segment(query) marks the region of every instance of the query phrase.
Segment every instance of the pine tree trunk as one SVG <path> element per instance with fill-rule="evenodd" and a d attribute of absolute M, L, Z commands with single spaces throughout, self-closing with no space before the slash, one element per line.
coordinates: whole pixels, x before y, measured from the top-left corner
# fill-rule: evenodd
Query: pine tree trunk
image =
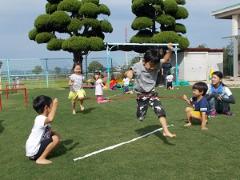
<path fill-rule="evenodd" d="M 82 66 L 83 56 L 81 52 L 74 52 L 73 55 L 74 57 L 73 62 L 75 63 L 79 63 L 81 66 L 81 70 L 82 68 Z"/>
<path fill-rule="evenodd" d="M 156 32 L 156 23 L 154 18 L 153 20 L 152 33 L 155 34 Z"/>

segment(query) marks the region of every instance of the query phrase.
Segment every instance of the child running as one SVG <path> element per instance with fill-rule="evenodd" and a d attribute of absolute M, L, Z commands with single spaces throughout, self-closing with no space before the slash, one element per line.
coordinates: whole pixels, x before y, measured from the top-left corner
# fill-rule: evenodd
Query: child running
<path fill-rule="evenodd" d="M 95 86 L 95 93 L 98 105 L 99 104 L 109 102 L 110 100 L 105 99 L 103 95 L 103 86 L 104 88 L 103 80 L 101 78 L 101 74 L 100 72 L 96 72 L 94 76 L 95 81 L 96 79 Z"/>
<path fill-rule="evenodd" d="M 77 63 L 75 63 L 72 69 L 73 73 L 74 72 L 69 78 L 69 82 L 70 90 L 69 97 L 68 97 L 72 102 L 72 114 L 76 115 L 76 105 L 77 101 L 80 101 L 80 110 L 83 111 L 84 111 L 84 105 L 83 107 L 84 98 L 86 97 L 86 93 L 84 89 L 82 88 L 83 84 L 83 82 L 84 78 L 82 74 L 81 65 Z"/>
<path fill-rule="evenodd" d="M 137 63 L 133 65 L 133 66 L 130 70 L 126 72 L 126 76 L 130 79 L 135 78 L 135 85 L 134 90 L 136 91 L 137 95 L 137 117 L 141 122 L 144 119 L 148 109 L 148 106 L 151 106 L 154 110 L 155 113 L 158 117 L 163 129 L 163 135 L 166 137 L 172 137 L 170 138 L 176 137 L 176 135 L 170 132 L 168 129 L 165 110 L 163 108 L 156 92 L 155 91 L 155 87 L 160 68 L 161 63 L 167 62 L 170 60 L 172 48 L 172 44 L 168 44 L 168 49 L 169 49 L 162 59 L 160 61 L 160 54 L 158 50 L 147 50 L 144 56 L 144 60 Z"/>
<path fill-rule="evenodd" d="M 57 108 L 58 104 L 58 100 L 56 99 L 52 100 L 51 98 L 47 96 L 42 95 L 37 97 L 33 100 L 33 107 L 35 111 L 39 114 L 35 119 L 33 127 L 31 131 L 31 133 L 27 140 L 26 145 L 26 156 L 30 159 L 36 161 L 37 164 L 49 164 L 53 162 L 51 161 L 46 159 L 49 154 L 56 148 L 60 141 L 60 136 L 55 132 L 51 130 L 51 128 L 50 124 L 53 122 Z"/>
<path fill-rule="evenodd" d="M 194 84 L 192 88 L 193 96 L 190 100 L 188 99 L 186 95 L 183 95 L 183 99 L 190 105 L 193 107 L 187 107 L 185 110 L 187 117 L 187 119 L 188 123 L 183 126 L 187 127 L 190 127 L 192 124 L 194 120 L 196 120 L 201 123 L 201 128 L 202 130 L 206 130 L 208 129 L 206 126 L 209 113 L 209 105 L 207 100 L 205 96 L 208 89 L 208 87 L 206 83 L 202 82 L 198 82 Z"/>

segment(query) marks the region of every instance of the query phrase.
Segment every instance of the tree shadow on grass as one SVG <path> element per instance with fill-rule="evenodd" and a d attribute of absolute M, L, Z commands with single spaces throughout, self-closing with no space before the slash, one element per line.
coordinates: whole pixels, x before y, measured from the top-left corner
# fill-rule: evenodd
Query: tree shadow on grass
<path fill-rule="evenodd" d="M 144 135 L 153 131 L 160 128 L 160 126 L 158 125 L 150 125 L 152 126 L 148 126 L 140 129 L 135 130 L 140 136 Z M 162 130 L 161 132 L 157 131 L 159 132 L 154 133 L 154 135 L 161 139 L 165 144 L 172 145 L 174 146 L 175 144 L 169 142 L 168 139 L 167 137 L 166 139 L 166 137 L 162 135 Z"/>
<path fill-rule="evenodd" d="M 66 140 L 62 141 L 56 149 L 54 152 L 53 150 L 53 152 L 50 157 L 51 157 L 51 158 L 60 156 L 67 153 L 67 152 L 72 150 L 80 143 L 76 142 L 78 143 L 73 143 L 73 140 L 71 139 Z"/>
<path fill-rule="evenodd" d="M 5 128 L 3 127 L 2 122 L 5 120 L 0 120 L 0 133 L 2 133 L 3 132 Z"/>

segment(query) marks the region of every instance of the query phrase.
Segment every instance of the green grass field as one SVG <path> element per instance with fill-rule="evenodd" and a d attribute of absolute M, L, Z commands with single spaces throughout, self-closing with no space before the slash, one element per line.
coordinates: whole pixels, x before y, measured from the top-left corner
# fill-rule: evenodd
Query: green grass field
<path fill-rule="evenodd" d="M 137 121 L 135 117 L 136 104 L 134 95 L 115 96 L 111 103 L 100 105 L 96 104 L 93 90 L 87 90 L 89 99 L 85 101 L 86 110 L 82 113 L 77 113 L 74 117 L 71 113 L 71 105 L 67 98 L 68 90 L 60 89 L 40 89 L 36 90 L 30 90 L 29 95 L 30 103 L 28 108 L 23 107 L 23 98 L 21 94 L 11 94 L 7 105 L 4 97 L 4 110 L 0 114 L 0 179 L 21 179 L 25 180 L 32 179 L 38 180 L 49 179 L 53 180 L 58 179 L 90 179 L 113 180 L 117 179 L 122 180 L 142 179 L 146 180 L 153 179 L 198 179 L 202 180 L 207 179 L 220 179 L 227 180 L 240 179 L 239 166 L 240 162 L 239 139 L 239 128 L 240 118 L 238 103 L 240 100 L 240 89 L 232 89 L 238 104 L 231 106 L 235 116 L 231 117 L 221 116 L 209 120 L 209 130 L 204 132 L 200 130 L 200 126 L 194 126 L 188 129 L 183 127 L 185 118 L 184 109 L 186 105 L 182 100 L 171 98 L 163 98 L 162 103 L 167 111 L 168 123 L 175 125 L 169 129 L 177 134 L 177 138 L 173 139 L 165 139 L 160 132 L 110 151 L 107 151 L 80 161 L 73 162 L 74 158 L 78 157 L 105 147 L 129 140 L 159 128 L 159 122 L 150 108 L 146 119 L 142 123 Z M 25 143 L 31 129 L 36 114 L 31 107 L 31 102 L 33 98 L 41 94 L 59 98 L 59 108 L 52 128 L 62 135 L 62 142 L 58 149 L 52 155 L 50 159 L 54 163 L 46 166 L 36 165 L 33 161 L 29 161 L 25 156 Z M 187 87 L 172 91 L 160 90 L 159 96 L 178 96 L 184 93 L 191 95 L 191 90 Z M 111 95 L 118 94 L 120 91 L 113 92 L 107 91 L 105 95 Z"/>

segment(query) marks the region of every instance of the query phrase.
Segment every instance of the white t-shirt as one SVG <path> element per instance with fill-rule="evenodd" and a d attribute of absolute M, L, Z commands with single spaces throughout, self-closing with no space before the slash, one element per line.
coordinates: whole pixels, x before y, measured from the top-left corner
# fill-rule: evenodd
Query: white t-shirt
<path fill-rule="evenodd" d="M 28 138 L 26 142 L 26 147 L 25 145 L 26 151 L 26 156 L 29 157 L 36 155 L 38 153 L 40 146 L 40 141 L 45 131 L 46 127 L 51 126 L 48 124 L 44 125 L 44 123 L 47 117 L 43 115 L 39 115 L 35 118 L 34 122 L 33 129 L 32 127 L 31 133 Z"/>
<path fill-rule="evenodd" d="M 70 79 L 73 83 L 73 84 L 70 88 L 70 90 L 75 92 L 81 89 L 83 84 L 84 76 L 82 75 L 73 74 L 69 77 Z"/>
<path fill-rule="evenodd" d="M 95 83 L 95 95 L 103 95 L 103 90 L 102 83 L 103 83 L 102 79 L 98 79 Z"/>
<path fill-rule="evenodd" d="M 172 75 L 168 75 L 166 78 L 167 82 L 172 82 L 174 78 L 174 76 Z"/>
<path fill-rule="evenodd" d="M 130 80 L 128 77 L 123 79 L 124 85 L 125 86 L 129 86 Z"/>

